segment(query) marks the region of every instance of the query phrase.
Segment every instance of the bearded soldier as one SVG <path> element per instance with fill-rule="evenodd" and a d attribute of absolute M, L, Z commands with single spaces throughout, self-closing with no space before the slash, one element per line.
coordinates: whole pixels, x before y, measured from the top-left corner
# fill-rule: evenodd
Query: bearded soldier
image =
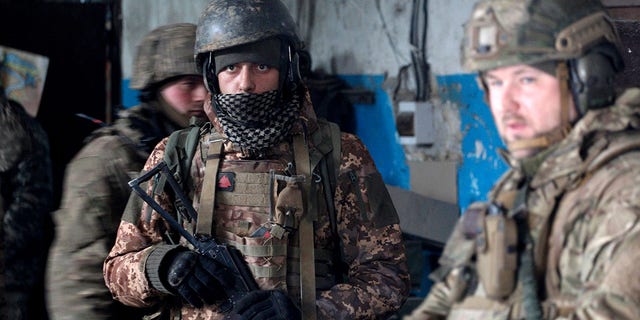
<path fill-rule="evenodd" d="M 466 210 L 446 246 L 440 261 L 441 267 L 431 275 L 436 281 L 426 299 L 407 319 L 640 319 L 640 270 L 635 264 L 640 258 L 640 125 L 640 89 L 628 89 L 618 97 L 613 86 L 614 75 L 623 69 L 619 39 L 614 25 L 598 0 L 484 0 L 477 3 L 467 24 L 463 49 L 463 63 L 468 70 L 477 72 L 500 135 L 507 147 L 504 156 L 510 168 L 494 186 L 486 203 L 474 203 Z"/>

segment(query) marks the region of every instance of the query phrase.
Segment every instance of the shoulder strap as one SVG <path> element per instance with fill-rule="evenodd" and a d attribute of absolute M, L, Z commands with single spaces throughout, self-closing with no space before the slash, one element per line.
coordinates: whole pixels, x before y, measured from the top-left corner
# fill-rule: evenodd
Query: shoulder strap
<path fill-rule="evenodd" d="M 196 125 L 191 126 L 180 130 L 175 131 L 169 136 L 164 155 L 164 159 L 170 171 L 174 173 L 174 177 L 181 186 L 184 186 L 187 179 L 188 179 L 191 162 L 198 144 L 200 133 L 200 127 Z M 161 185 L 158 185 L 158 190 L 162 190 L 164 187 L 164 180 Z"/>
<path fill-rule="evenodd" d="M 318 119 L 319 128 L 318 133 L 323 139 L 330 138 L 331 145 L 325 146 L 325 153 L 320 160 L 320 167 L 323 178 L 329 178 L 322 181 L 328 180 L 330 184 L 327 190 L 335 191 L 337 183 L 337 178 L 339 174 L 341 159 L 341 130 L 337 124 L 323 119 Z M 327 168 L 325 173 L 323 167 Z"/>
<path fill-rule="evenodd" d="M 329 217 L 332 236 L 338 246 L 338 250 L 334 250 L 334 262 L 336 266 L 335 275 L 339 282 L 344 282 L 347 274 L 348 267 L 344 265 L 342 254 L 343 245 L 341 239 L 338 234 L 337 227 L 337 214 L 334 203 L 334 196 L 337 186 L 337 182 L 340 171 L 341 157 L 341 131 L 338 125 L 335 123 L 320 119 L 319 118 L 320 132 L 324 137 L 329 136 L 331 140 L 331 149 L 329 153 L 323 157 L 319 164 L 320 171 L 324 190 L 325 200 L 329 213 Z"/>
<path fill-rule="evenodd" d="M 200 134 L 200 126 L 193 124 L 186 128 L 175 131 L 171 133 L 168 139 L 163 159 L 166 163 L 168 168 L 172 173 L 174 177 L 183 190 L 191 178 L 189 174 L 192 160 L 198 145 Z M 166 179 L 163 175 L 158 175 L 154 188 L 154 194 L 161 194 L 165 189 Z M 190 220 L 186 208 L 176 197 L 175 204 L 176 210 L 180 213 L 179 217 L 184 217 Z"/>
<path fill-rule="evenodd" d="M 298 227 L 298 235 L 300 251 L 300 272 L 301 308 L 302 314 L 304 319 L 316 320 L 316 311 L 315 306 L 316 294 L 314 233 L 313 224 L 317 217 L 317 210 L 316 199 L 310 197 L 312 170 L 309 155 L 309 150 L 304 135 L 294 135 L 294 150 L 296 169 L 296 174 L 303 175 L 305 179 L 302 185 L 303 200 L 307 200 L 303 208 L 303 212 Z"/>
<path fill-rule="evenodd" d="M 221 139 L 215 139 L 209 141 L 208 149 L 205 166 L 205 180 L 204 178 L 202 189 L 196 229 L 196 234 L 212 235 L 214 233 L 213 226 L 213 220 L 215 204 L 215 200 L 217 180 L 217 175 L 224 148 L 224 141 Z"/>

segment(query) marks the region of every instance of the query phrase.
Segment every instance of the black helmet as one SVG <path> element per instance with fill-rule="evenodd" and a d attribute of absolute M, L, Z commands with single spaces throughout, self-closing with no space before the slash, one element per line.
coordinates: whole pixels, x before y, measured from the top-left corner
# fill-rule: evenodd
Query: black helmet
<path fill-rule="evenodd" d="M 286 6 L 279 0 L 212 0 L 202 14 L 197 25 L 195 49 L 196 63 L 199 69 L 202 70 L 209 90 L 217 91 L 217 78 L 214 73 L 215 68 L 212 56 L 218 51 L 238 46 L 254 43 L 273 38 L 278 38 L 281 44 L 280 57 L 280 68 L 281 84 L 286 81 L 288 89 L 295 89 L 300 81 L 298 51 L 302 50 L 304 46 L 297 33 L 296 25 Z"/>

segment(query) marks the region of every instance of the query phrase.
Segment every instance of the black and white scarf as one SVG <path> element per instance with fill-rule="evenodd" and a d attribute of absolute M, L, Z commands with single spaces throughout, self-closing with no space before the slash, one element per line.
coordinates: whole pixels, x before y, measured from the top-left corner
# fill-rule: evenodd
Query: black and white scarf
<path fill-rule="evenodd" d="M 281 142 L 289 133 L 300 113 L 299 99 L 296 94 L 287 102 L 279 104 L 278 89 L 259 94 L 248 93 L 232 94 L 217 94 L 212 97 L 217 116 L 223 128 L 225 134 L 229 140 L 251 154 L 261 154 L 264 150 L 274 146 Z"/>

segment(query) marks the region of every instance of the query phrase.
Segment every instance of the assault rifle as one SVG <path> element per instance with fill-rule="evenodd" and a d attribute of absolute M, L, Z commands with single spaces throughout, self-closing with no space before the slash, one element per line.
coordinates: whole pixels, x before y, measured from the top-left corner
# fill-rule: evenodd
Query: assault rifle
<path fill-rule="evenodd" d="M 150 170 L 139 177 L 129 181 L 129 185 L 142 199 L 165 219 L 173 229 L 174 229 L 192 245 L 197 253 L 211 257 L 231 270 L 234 278 L 234 286 L 231 288 L 225 288 L 229 299 L 227 302 L 231 304 L 225 307 L 223 304 L 223 311 L 227 307 L 232 307 L 234 303 L 251 291 L 260 289 L 252 275 L 241 254 L 237 249 L 224 244 L 218 243 L 212 236 L 198 233 L 195 237 L 186 230 L 165 210 L 150 196 L 140 186 L 140 184 L 159 174 L 167 181 L 182 204 L 187 211 L 189 216 L 193 218 L 197 217 L 195 210 L 170 171 L 166 163 L 162 161 Z"/>

